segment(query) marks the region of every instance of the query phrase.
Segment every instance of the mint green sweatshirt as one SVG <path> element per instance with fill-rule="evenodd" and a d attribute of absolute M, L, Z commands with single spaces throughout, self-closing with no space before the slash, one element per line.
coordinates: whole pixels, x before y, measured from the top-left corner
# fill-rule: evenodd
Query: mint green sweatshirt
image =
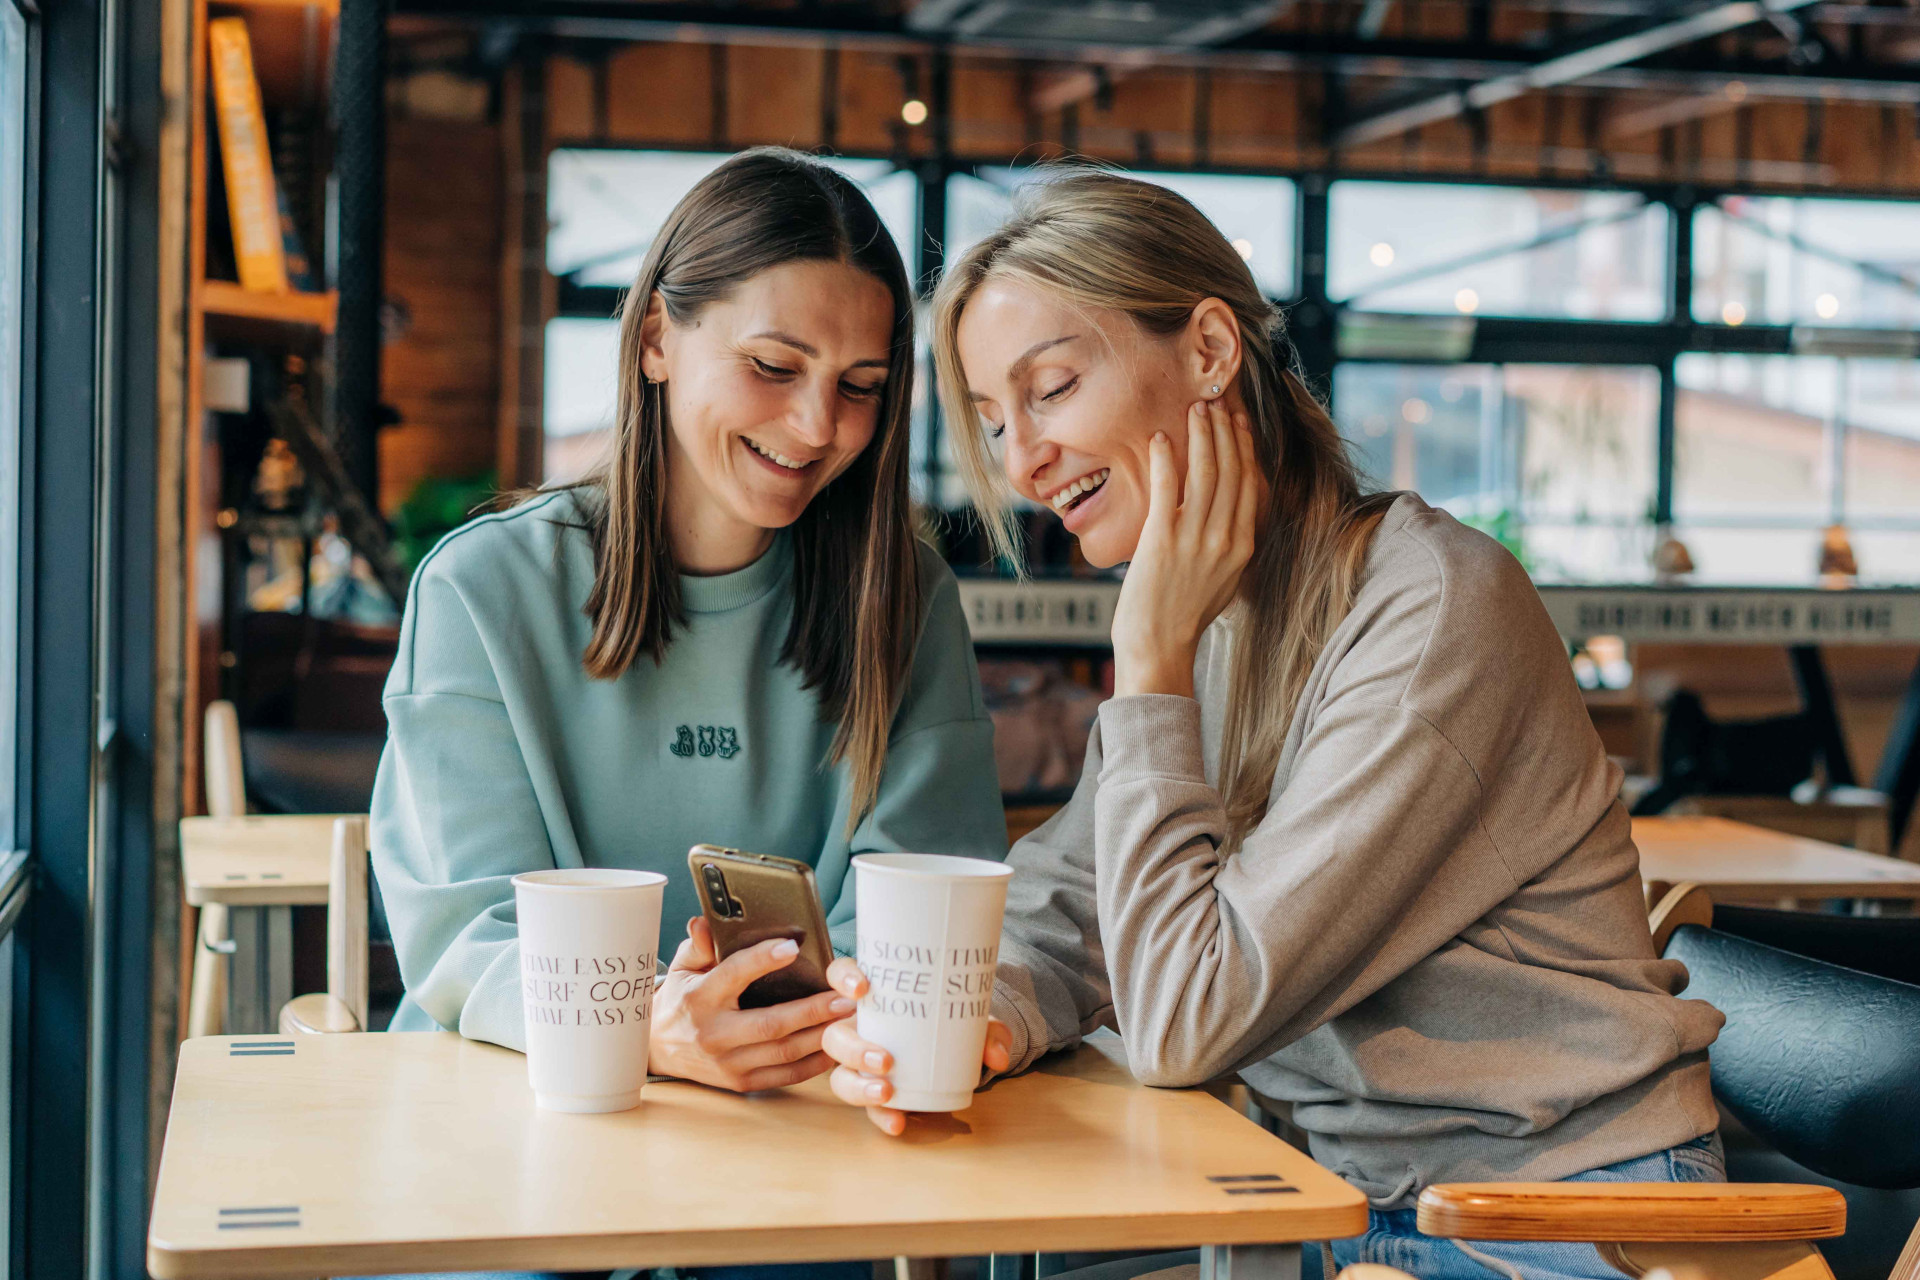
<path fill-rule="evenodd" d="M 454 1029 L 471 1038 L 524 1048 L 512 875 L 526 870 L 587 866 L 642 868 L 668 875 L 660 951 L 670 956 L 699 905 L 685 859 L 690 845 L 707 842 L 800 860 L 813 866 L 837 949 L 851 951 L 855 898 L 849 858 L 860 852 L 910 850 L 1003 859 L 1007 848 L 987 714 L 953 576 L 933 551 L 919 548 L 926 619 L 892 732 L 877 805 L 848 838 L 849 770 L 825 763 L 835 728 L 796 671 L 778 661 L 791 619 L 791 543 L 783 534 L 758 561 L 730 575 L 680 578 L 686 617 L 660 666 L 643 656 L 619 680 L 592 680 L 580 665 L 592 626 L 583 611 L 594 572 L 577 493 L 562 490 L 469 523 L 440 542 L 414 575 L 384 704 L 390 728 L 372 803 L 372 859 L 408 993 L 393 1030 Z"/>

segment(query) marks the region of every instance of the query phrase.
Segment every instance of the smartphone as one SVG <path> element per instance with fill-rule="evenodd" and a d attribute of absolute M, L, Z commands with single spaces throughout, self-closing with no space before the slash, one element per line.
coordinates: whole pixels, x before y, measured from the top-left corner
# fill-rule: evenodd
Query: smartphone
<path fill-rule="evenodd" d="M 800 946 L 799 954 L 788 966 L 758 979 L 743 991 L 739 1003 L 742 1008 L 766 1007 L 829 990 L 826 972 L 833 955 L 812 868 L 798 861 L 700 843 L 689 850 L 688 860 L 720 959 L 770 939 L 790 938 Z"/>

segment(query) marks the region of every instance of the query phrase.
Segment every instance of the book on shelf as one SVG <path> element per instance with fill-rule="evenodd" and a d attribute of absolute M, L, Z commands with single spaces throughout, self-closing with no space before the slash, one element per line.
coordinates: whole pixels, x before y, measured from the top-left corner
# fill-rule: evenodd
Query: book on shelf
<path fill-rule="evenodd" d="M 306 246 L 320 241 L 317 223 L 323 217 L 316 187 L 319 182 L 322 125 L 317 111 L 307 107 L 288 107 L 268 115 L 268 126 L 283 245 L 291 287 L 299 292 L 319 292 L 323 288 L 317 264 L 309 258 Z"/>
<path fill-rule="evenodd" d="M 208 23 L 209 67 L 237 269 L 241 286 L 250 291 L 277 294 L 289 292 L 288 257 L 281 205 L 274 179 L 259 85 L 254 70 L 250 40 L 244 18 L 217 18 Z"/>

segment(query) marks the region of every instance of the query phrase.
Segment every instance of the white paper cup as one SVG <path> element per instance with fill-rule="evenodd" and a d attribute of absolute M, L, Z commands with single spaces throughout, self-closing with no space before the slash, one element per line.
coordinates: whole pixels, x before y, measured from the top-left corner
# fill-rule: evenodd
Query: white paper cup
<path fill-rule="evenodd" d="M 626 1110 L 638 1105 L 647 1073 L 651 1008 L 665 876 L 649 871 L 580 867 L 514 875 L 529 1079 L 540 1108 L 565 1112 L 594 1113 Z"/>
<path fill-rule="evenodd" d="M 905 853 L 855 856 L 857 911 L 857 959 L 869 982 L 869 992 L 858 1004 L 856 1025 L 859 1036 L 888 1050 L 894 1059 L 892 1107 L 905 1111 L 950 1112 L 968 1108 L 979 1080 L 1010 869 L 1001 863 L 969 858 Z"/>

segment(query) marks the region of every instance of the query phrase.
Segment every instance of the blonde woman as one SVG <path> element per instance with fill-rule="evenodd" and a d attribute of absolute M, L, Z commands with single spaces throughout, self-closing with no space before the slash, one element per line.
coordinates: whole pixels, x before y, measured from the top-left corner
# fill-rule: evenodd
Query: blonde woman
<path fill-rule="evenodd" d="M 1173 192 L 1111 173 L 1077 172 L 1032 189 L 1010 222 L 953 263 L 935 304 L 935 348 L 942 393 L 972 492 L 997 529 L 1010 492 L 1055 510 L 1094 565 L 1129 564 L 1114 620 L 1115 697 L 1102 706 L 1076 795 L 1052 821 L 1018 844 L 988 1067 L 1017 1070 L 1103 1024 L 1118 1028 L 1135 1073 L 1152 1085 L 1192 1085 L 1234 1072 L 1309 1135 L 1315 1158 L 1367 1192 L 1376 1209 L 1367 1236 L 1333 1245 L 1337 1262 L 1383 1261 L 1428 1279 L 1616 1275 L 1590 1246 L 1458 1245 L 1419 1235 L 1411 1206 L 1430 1182 L 1481 1179 L 1720 1180 L 1706 1051 L 1722 1020 L 1708 1004 L 1677 999 L 1685 970 L 1653 955 L 1619 779 L 1588 721 L 1561 646 L 1522 568 L 1494 542 L 1407 494 L 1364 493 L 1334 425 L 1278 352 L 1280 320 L 1229 243 Z M 839 1095 L 898 1133 L 883 1066 L 845 1021 L 826 1032 Z M 864 988 L 851 960 L 834 977 L 850 997 Z"/>

